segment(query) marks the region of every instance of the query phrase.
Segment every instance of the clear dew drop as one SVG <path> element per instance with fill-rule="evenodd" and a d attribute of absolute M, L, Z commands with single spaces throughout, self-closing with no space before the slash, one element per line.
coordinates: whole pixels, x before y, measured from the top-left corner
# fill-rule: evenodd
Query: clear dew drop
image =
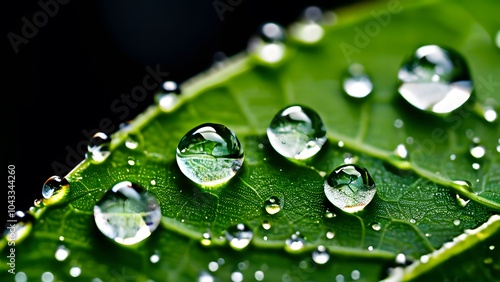
<path fill-rule="evenodd" d="M 67 180 L 58 176 L 50 176 L 44 183 L 42 187 L 42 196 L 46 199 L 51 201 L 45 201 L 48 203 L 54 203 L 58 202 L 64 198 L 68 194 L 69 190 L 69 184 Z"/>
<path fill-rule="evenodd" d="M 125 142 L 125 145 L 128 149 L 133 150 L 137 149 L 139 146 L 139 136 L 138 136 L 134 134 L 129 134 L 129 135 Z"/>
<path fill-rule="evenodd" d="M 366 73 L 363 65 L 356 63 L 349 65 L 343 76 L 342 83 L 344 92 L 351 97 L 358 98 L 363 98 L 367 96 L 372 92 L 373 88 L 373 84 L 370 78 Z"/>
<path fill-rule="evenodd" d="M 406 263 L 406 258 L 405 254 L 401 253 L 399 253 L 395 258 L 395 260 L 396 264 L 403 265 L 407 264 Z"/>
<path fill-rule="evenodd" d="M 155 197 L 147 192 L 139 185 L 126 181 L 118 183 L 106 192 L 102 198 L 98 201 L 94 207 L 94 216 L 95 222 L 99 230 L 107 237 L 120 244 L 127 245 L 132 245 L 140 242 L 149 237 L 159 224 L 161 219 L 161 210 Z"/>
<path fill-rule="evenodd" d="M 177 150 L 176 158 L 178 166 L 184 175 L 195 183 L 206 187 L 210 187 L 224 184 L 232 178 L 240 169 L 243 164 L 244 158 L 244 152 L 236 135 L 228 128 L 222 124 L 205 123 L 194 128 L 187 133 L 180 141 Z"/>
<path fill-rule="evenodd" d="M 61 261 L 62 261 L 66 260 L 70 253 L 70 250 L 63 245 L 62 245 L 58 247 L 55 253 L 55 256 L 56 260 Z"/>
<path fill-rule="evenodd" d="M 86 158 L 91 160 L 94 163 L 103 163 L 110 154 L 110 148 L 111 138 L 106 134 L 102 132 L 96 132 L 89 141 L 87 147 L 87 151 Z"/>
<path fill-rule="evenodd" d="M 471 167 L 473 168 L 471 169 L 478 170 L 481 168 L 481 165 L 478 163 L 472 163 Z"/>
<path fill-rule="evenodd" d="M 265 204 L 264 202 L 266 212 L 271 215 L 278 213 L 281 209 L 281 202 L 279 198 L 275 196 L 271 196 L 270 198 L 265 201 Z"/>
<path fill-rule="evenodd" d="M 271 228 L 271 225 L 268 220 L 264 220 L 262 223 L 262 225 L 263 229 L 268 230 Z"/>
<path fill-rule="evenodd" d="M 215 280 L 213 276 L 209 273 L 205 271 L 200 271 L 197 278 L 197 282 L 214 282 Z"/>
<path fill-rule="evenodd" d="M 267 135 L 271 145 L 279 154 L 289 159 L 296 160 L 305 160 L 310 158 L 317 154 L 327 140 L 325 127 L 321 118 L 316 112 L 308 107 L 300 105 L 291 105 L 280 110 L 275 116 L 267 129 Z"/>
<path fill-rule="evenodd" d="M 269 22 L 262 24 L 258 31 L 258 35 L 253 36 L 249 41 L 247 48 L 249 52 L 256 54 L 259 59 L 264 62 L 270 64 L 274 64 L 280 62 L 284 58 L 286 51 L 286 47 L 284 43 L 286 35 L 285 29 L 280 25 L 276 23 L 272 22 Z"/>
<path fill-rule="evenodd" d="M 457 193 L 456 195 L 456 199 L 458 203 L 461 207 L 465 207 L 470 201 L 471 200 Z"/>
<path fill-rule="evenodd" d="M 164 81 L 161 85 L 160 89 L 155 93 L 154 99 L 159 108 L 163 111 L 167 112 L 172 110 L 177 103 L 179 97 L 178 97 L 181 92 L 180 88 L 175 81 Z"/>
<path fill-rule="evenodd" d="M 286 248 L 285 249 L 289 251 L 297 251 L 301 250 L 304 246 L 305 245 L 305 241 L 302 237 L 297 234 L 292 234 L 290 238 L 286 239 L 285 244 L 286 244 Z"/>
<path fill-rule="evenodd" d="M 466 102 L 471 95 L 472 89 L 472 83 L 467 64 L 462 56 L 452 49 L 434 45 L 426 45 L 417 48 L 411 56 L 404 61 L 402 66 L 399 71 L 398 76 L 400 82 L 399 91 L 402 97 L 412 105 L 418 109 L 438 114 L 446 114 L 451 112 L 458 108 Z"/>
<path fill-rule="evenodd" d="M 328 251 L 325 246 L 321 245 L 320 245 L 313 251 L 312 256 L 313 261 L 318 264 L 324 264 L 328 262 L 330 258 L 330 255 Z"/>
<path fill-rule="evenodd" d="M 240 223 L 233 226 L 229 227 L 225 234 L 226 238 L 229 242 L 229 244 L 233 249 L 237 250 L 241 250 L 247 247 L 250 243 L 253 237 L 253 233 L 251 229 L 246 225 L 242 223 Z"/>
<path fill-rule="evenodd" d="M 327 239 L 333 239 L 335 235 L 336 234 L 332 231 L 327 231 L 326 236 Z"/>
<path fill-rule="evenodd" d="M 3 234 L 7 241 L 12 242 L 19 243 L 28 236 L 32 229 L 35 219 L 32 214 L 25 212 L 21 211 L 17 211 L 12 215 L 9 212 L 9 221 L 12 220 L 6 228 Z M 15 222 L 13 226 L 10 223 Z"/>
<path fill-rule="evenodd" d="M 311 6 L 304 9 L 302 19 L 290 25 L 290 34 L 298 41 L 305 44 L 313 44 L 319 42 L 323 38 L 324 34 L 324 30 L 321 24 L 324 22 L 322 10 L 316 6 Z"/>
<path fill-rule="evenodd" d="M 480 159 L 484 157 L 486 153 L 486 150 L 484 146 L 480 144 L 480 139 L 476 137 L 474 137 L 472 143 L 469 148 L 469 152 L 472 157 L 476 159 Z"/>
<path fill-rule="evenodd" d="M 380 223 L 376 222 L 375 223 L 371 223 L 371 226 L 373 230 L 377 231 L 381 230 L 381 226 Z"/>
<path fill-rule="evenodd" d="M 454 184 L 458 185 L 461 188 L 469 192 L 472 192 L 472 183 L 469 183 L 471 182 L 467 180 L 457 179 L 458 180 L 454 180 L 453 183 Z"/>
<path fill-rule="evenodd" d="M 351 213 L 358 212 L 371 202 L 376 192 L 375 184 L 372 178 L 366 169 L 360 166 L 353 164 L 346 164 L 335 168 L 325 181 L 324 186 L 324 191 L 326 196 L 331 203 L 346 212 Z"/>
<path fill-rule="evenodd" d="M 155 251 L 150 257 L 150 259 L 149 257 L 151 263 L 155 264 L 159 262 L 161 258 L 160 256 L 160 252 L 159 251 Z"/>

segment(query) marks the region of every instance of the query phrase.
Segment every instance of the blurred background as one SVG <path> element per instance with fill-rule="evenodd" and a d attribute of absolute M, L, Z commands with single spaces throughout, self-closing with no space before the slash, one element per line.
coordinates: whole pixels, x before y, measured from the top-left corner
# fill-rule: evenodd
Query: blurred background
<path fill-rule="evenodd" d="M 8 164 L 16 166 L 16 209 L 27 210 L 36 198 L 40 198 L 42 185 L 49 176 L 56 175 L 63 176 L 72 166 L 68 164 L 83 160 L 83 155 L 76 153 L 88 139 L 83 131 L 92 132 L 98 129 L 102 120 L 110 120 L 116 129 L 120 123 L 133 118 L 154 102 L 154 90 L 149 91 L 145 99 L 122 112 L 112 111 L 111 106 L 124 94 L 129 95 L 134 87 L 143 85 L 143 79 L 148 73 L 147 66 L 171 80 L 180 83 L 210 67 L 217 52 L 224 52 L 228 57 L 246 49 L 249 37 L 253 35 L 261 24 L 267 21 L 277 22 L 285 26 L 298 18 L 306 7 L 315 6 L 325 9 L 332 9 L 360 1 L 325 1 L 299 0 L 295 1 L 231 0 L 138 1 L 122 0 L 78 1 L 62 0 L 42 0 L 38 1 L 9 1 L 2 16 L 4 68 L 5 72 L 2 99 L 2 162 L 5 176 Z M 8 187 L 4 181 L 3 192 Z"/>

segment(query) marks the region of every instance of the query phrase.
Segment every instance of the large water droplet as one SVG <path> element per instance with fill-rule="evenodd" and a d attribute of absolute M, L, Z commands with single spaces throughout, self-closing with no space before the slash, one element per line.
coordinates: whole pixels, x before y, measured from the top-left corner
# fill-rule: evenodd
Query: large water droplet
<path fill-rule="evenodd" d="M 281 202 L 279 198 L 275 196 L 271 196 L 270 198 L 265 201 L 265 209 L 267 213 L 272 215 L 278 213 L 281 209 Z"/>
<path fill-rule="evenodd" d="M 398 90 L 401 95 L 405 99 L 412 105 L 419 109 L 439 114 L 446 114 L 451 112 L 465 103 L 471 95 L 472 89 L 472 83 L 467 65 L 462 56 L 454 50 L 434 45 L 426 45 L 418 48 L 403 64 L 398 74 L 401 84 Z"/>
<path fill-rule="evenodd" d="M 64 196 L 68 194 L 69 190 L 69 184 L 67 180 L 58 176 L 50 176 L 45 182 L 42 187 L 42 196 L 46 199 L 51 201 L 44 201 L 47 203 L 54 203 L 58 202 L 64 198 Z"/>
<path fill-rule="evenodd" d="M 226 235 L 226 239 L 228 240 L 231 247 L 236 250 L 241 250 L 247 247 L 250 243 L 253 237 L 253 233 L 250 228 L 246 225 L 242 223 L 239 223 L 239 224 L 232 226 L 227 230 Z"/>
<path fill-rule="evenodd" d="M 284 43 L 286 33 L 284 28 L 280 25 L 276 23 L 272 22 L 262 24 L 260 28 L 257 36 L 253 36 L 249 41 L 248 46 L 248 50 L 255 53 L 260 60 L 268 64 L 274 64 L 280 62 L 284 58 L 286 51 L 286 47 Z"/>
<path fill-rule="evenodd" d="M 325 127 L 321 118 L 315 111 L 305 106 L 297 105 L 293 105 L 280 110 L 274 117 L 267 129 L 267 136 L 273 148 L 280 154 L 285 157 L 290 159 L 301 160 L 309 159 L 319 152 L 323 145 L 327 140 Z"/>
<path fill-rule="evenodd" d="M 239 171 L 243 163 L 244 157 L 244 153 L 239 141 L 235 134 L 228 128 L 220 124 L 207 123 L 198 126 L 188 132 L 180 141 L 177 150 L 177 164 L 184 175 L 194 182 L 203 186 L 214 186 L 226 183 Z"/>
<path fill-rule="evenodd" d="M 338 167 L 329 175 L 324 184 L 324 192 L 329 201 L 336 206 L 346 212 L 353 213 L 361 210 L 370 203 L 374 196 L 376 191 L 376 187 L 372 178 L 366 169 L 354 164 L 346 164 Z"/>
<path fill-rule="evenodd" d="M 305 240 L 297 234 L 292 234 L 290 238 L 289 238 L 285 241 L 286 247 L 285 249 L 289 251 L 296 251 L 300 250 L 304 247 L 305 243 Z"/>
<path fill-rule="evenodd" d="M 317 247 L 317 248 L 314 252 L 313 250 L 312 257 L 313 261 L 318 264 L 324 264 L 328 262 L 330 258 L 330 255 L 328 251 L 325 246 L 321 245 Z"/>
<path fill-rule="evenodd" d="M 349 65 L 343 77 L 343 88 L 346 94 L 352 97 L 357 98 L 363 98 L 367 96 L 372 92 L 373 88 L 373 84 L 370 78 L 366 73 L 363 65 L 356 63 Z"/>
<path fill-rule="evenodd" d="M 89 141 L 87 145 L 88 152 L 85 157 L 95 163 L 102 163 L 110 154 L 110 149 L 109 147 L 111 142 L 111 138 L 106 134 L 102 132 L 96 132 L 93 136 Z"/>
<path fill-rule="evenodd" d="M 130 245 L 138 243 L 149 237 L 159 224 L 161 219 L 161 211 L 158 203 L 155 197 L 147 192 L 141 187 L 128 181 L 124 181 L 118 183 L 105 193 L 103 197 L 98 201 L 94 207 L 94 216 L 95 222 L 99 230 L 107 237 L 112 239 L 118 243 L 125 245 Z"/>

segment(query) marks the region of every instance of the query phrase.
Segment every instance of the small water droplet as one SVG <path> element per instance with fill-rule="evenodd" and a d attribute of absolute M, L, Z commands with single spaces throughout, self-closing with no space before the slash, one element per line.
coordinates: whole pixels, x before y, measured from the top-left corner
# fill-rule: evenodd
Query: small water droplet
<path fill-rule="evenodd" d="M 55 256 L 56 260 L 61 261 L 62 261 L 66 260 L 70 253 L 70 250 L 63 245 L 62 245 L 58 247 L 55 253 Z"/>
<path fill-rule="evenodd" d="M 332 231 L 327 231 L 326 236 L 327 239 L 333 239 L 335 235 L 336 234 Z"/>
<path fill-rule="evenodd" d="M 456 219 L 452 221 L 454 222 L 453 223 L 455 226 L 459 226 L 461 222 L 459 221 L 461 220 Z"/>
<path fill-rule="evenodd" d="M 298 160 L 305 160 L 310 158 L 317 154 L 327 140 L 325 127 L 321 118 L 316 112 L 308 107 L 300 105 L 293 105 L 280 110 L 274 117 L 267 129 L 267 136 L 272 146 L 278 153 L 287 158 Z"/>
<path fill-rule="evenodd" d="M 369 252 L 373 251 L 373 246 L 368 246 L 368 250 Z"/>
<path fill-rule="evenodd" d="M 479 170 L 481 166 L 480 165 L 479 163 L 474 163 L 473 162 L 472 167 L 474 170 Z"/>
<path fill-rule="evenodd" d="M 275 196 L 271 196 L 270 198 L 265 201 L 265 204 L 264 202 L 266 212 L 271 215 L 278 213 L 281 209 L 281 202 L 279 198 Z"/>
<path fill-rule="evenodd" d="M 414 143 L 414 138 L 411 136 L 410 136 L 406 138 L 406 142 L 409 146 L 410 145 Z"/>
<path fill-rule="evenodd" d="M 197 282 L 213 282 L 215 281 L 213 276 L 209 273 L 205 271 L 200 271 L 197 278 Z"/>
<path fill-rule="evenodd" d="M 336 282 L 344 282 L 344 276 L 341 274 L 337 274 L 335 278 Z"/>
<path fill-rule="evenodd" d="M 264 220 L 262 224 L 262 226 L 265 230 L 269 230 L 271 228 L 271 224 L 268 222 L 270 221 Z"/>
<path fill-rule="evenodd" d="M 78 267 L 74 266 L 76 267 L 71 267 L 70 272 L 70 274 L 71 276 L 76 278 L 76 277 L 80 276 L 81 272 L 81 268 L 79 267 Z"/>
<path fill-rule="evenodd" d="M 410 223 L 415 224 L 416 222 L 416 220 L 412 218 L 409 220 Z"/>
<path fill-rule="evenodd" d="M 309 44 L 313 44 L 319 42 L 323 38 L 324 34 L 324 28 L 320 25 L 324 22 L 322 10 L 318 7 L 314 6 L 311 6 L 304 9 L 302 19 L 290 25 L 290 32 L 293 37 L 297 40 L 302 43 Z"/>
<path fill-rule="evenodd" d="M 43 199 L 35 199 L 34 202 L 34 207 L 39 208 L 43 207 L 44 206 L 43 201 Z"/>
<path fill-rule="evenodd" d="M 433 236 L 429 233 L 425 233 L 425 235 L 424 233 L 425 237 L 429 237 Z"/>
<path fill-rule="evenodd" d="M 167 112 L 172 110 L 177 103 L 179 99 L 179 94 L 181 94 L 180 86 L 174 81 L 166 81 L 161 84 L 160 89 L 155 93 L 154 100 L 161 110 Z"/>
<path fill-rule="evenodd" d="M 43 274 L 42 272 L 41 278 L 42 282 L 53 282 L 55 278 L 53 273 L 49 272 L 44 272 Z"/>
<path fill-rule="evenodd" d="M 330 255 L 328 251 L 325 246 L 321 245 L 317 247 L 315 251 L 313 251 L 312 256 L 313 261 L 318 264 L 324 264 L 328 262 L 330 258 Z"/>
<path fill-rule="evenodd" d="M 110 149 L 109 147 L 111 142 L 111 138 L 106 134 L 102 132 L 96 132 L 89 141 L 87 147 L 87 151 L 86 158 L 91 160 L 94 163 L 103 163 L 110 154 Z"/>
<path fill-rule="evenodd" d="M 254 273 L 254 277 L 256 281 L 261 281 L 263 280 L 265 276 L 263 271 L 262 270 L 258 270 Z"/>
<path fill-rule="evenodd" d="M 209 232 L 207 231 L 202 234 L 202 237 L 201 244 L 205 246 L 210 246 L 211 244 L 211 236 Z"/>
<path fill-rule="evenodd" d="M 373 84 L 369 76 L 365 73 L 364 66 L 358 63 L 354 63 L 349 66 L 345 72 L 342 79 L 343 89 L 345 93 L 351 97 L 358 98 L 363 98 L 367 96 L 372 92 L 373 88 Z"/>
<path fill-rule="evenodd" d="M 286 250 L 291 251 L 297 251 L 303 248 L 305 244 L 305 240 L 300 236 L 297 234 L 292 234 L 290 238 L 286 239 L 285 243 L 286 245 Z"/>
<path fill-rule="evenodd" d="M 450 160 L 453 161 L 456 159 L 456 155 L 455 154 L 451 154 L 450 156 Z"/>
<path fill-rule="evenodd" d="M 476 159 L 481 159 L 486 154 L 486 150 L 485 147 L 480 144 L 480 139 L 474 136 L 473 141 L 469 148 L 469 151 L 472 157 L 473 157 Z"/>
<path fill-rule="evenodd" d="M 253 36 L 249 41 L 248 46 L 248 50 L 255 53 L 260 60 L 267 63 L 273 64 L 281 61 L 284 57 L 286 52 L 286 48 L 283 42 L 285 41 L 285 29 L 281 25 L 272 22 L 268 22 L 261 25 L 258 36 Z"/>
<path fill-rule="evenodd" d="M 243 275 L 241 272 L 232 272 L 231 275 L 231 281 L 234 282 L 239 282 L 243 281 L 244 276 Z"/>
<path fill-rule="evenodd" d="M 184 175 L 191 180 L 196 183 L 206 187 L 220 185 L 225 183 L 231 179 L 240 169 L 243 163 L 244 157 L 244 153 L 239 141 L 235 134 L 228 128 L 221 124 L 205 123 L 194 128 L 187 133 L 180 141 L 177 149 L 177 153 L 176 157 L 178 166 Z"/>
<path fill-rule="evenodd" d="M 329 201 L 336 206 L 346 212 L 353 213 L 361 210 L 370 203 L 376 193 L 376 189 L 374 181 L 365 168 L 354 164 L 346 164 L 340 166 L 333 170 L 324 183 L 324 192 Z"/>
<path fill-rule="evenodd" d="M 371 226 L 373 230 L 377 231 L 381 230 L 381 226 L 380 223 L 374 222 L 376 223 L 372 223 Z"/>
<path fill-rule="evenodd" d="M 25 272 L 17 272 L 15 275 L 15 280 L 13 281 L 18 282 L 27 282 L 28 280 L 28 278 Z"/>
<path fill-rule="evenodd" d="M 99 230 L 107 237 L 120 244 L 126 245 L 130 245 L 138 243 L 149 237 L 159 224 L 161 219 L 161 210 L 155 197 L 147 192 L 141 187 L 128 181 L 124 181 L 118 183 L 106 192 L 102 198 L 98 201 L 94 207 L 94 216 L 95 222 Z"/>
<path fill-rule="evenodd" d="M 492 251 L 495 249 L 495 246 L 493 245 L 491 245 L 487 248 Z"/>
<path fill-rule="evenodd" d="M 429 261 L 430 257 L 427 255 L 422 255 L 420 258 L 420 262 L 423 264 L 425 264 Z"/>
<path fill-rule="evenodd" d="M 139 146 L 139 138 L 137 135 L 133 134 L 129 134 L 129 135 L 125 142 L 125 146 L 129 149 L 134 150 L 138 148 Z"/>
<path fill-rule="evenodd" d="M 482 108 L 482 113 L 485 120 L 489 122 L 493 122 L 497 120 L 498 116 L 498 114 L 494 107 L 490 106 L 484 106 L 483 110 Z"/>
<path fill-rule="evenodd" d="M 394 151 L 394 154 L 399 158 L 403 160 L 407 160 L 408 158 L 408 151 L 405 145 L 403 144 L 399 144 Z"/>
<path fill-rule="evenodd" d="M 159 251 L 155 251 L 150 257 L 150 262 L 154 264 L 158 263 L 159 262 L 161 257 L 160 258 L 160 254 Z"/>
<path fill-rule="evenodd" d="M 27 237 L 31 231 L 35 220 L 32 214 L 21 211 L 17 211 L 13 214 L 9 213 L 9 220 L 13 220 L 11 221 L 16 223 L 8 225 L 3 234 L 7 241 L 12 242 L 19 243 Z"/>
<path fill-rule="evenodd" d="M 45 204 L 51 204 L 56 203 L 63 199 L 67 195 L 69 191 L 69 184 L 67 180 L 58 176 L 50 176 L 45 182 L 42 187 L 42 195 L 45 199 L 50 201 L 44 201 Z"/>
<path fill-rule="evenodd" d="M 351 278 L 354 280 L 358 280 L 361 276 L 361 275 L 360 271 L 356 270 L 353 270 L 351 273 Z"/>
<path fill-rule="evenodd" d="M 231 247 L 236 250 L 241 250 L 247 247 L 250 243 L 253 237 L 253 233 L 251 229 L 246 225 L 242 223 L 240 223 L 233 226 L 229 227 L 226 233 L 225 233 L 227 241 L 228 240 Z"/>
<path fill-rule="evenodd" d="M 212 272 L 214 272 L 218 270 L 219 268 L 219 264 L 217 262 L 213 261 L 211 261 L 208 265 L 209 270 Z"/>
<path fill-rule="evenodd" d="M 398 74 L 399 79 L 401 84 L 398 89 L 403 98 L 418 109 L 439 114 L 446 114 L 451 112 L 465 103 L 471 95 L 472 89 L 472 83 L 467 65 L 463 57 L 458 53 L 452 49 L 434 45 L 427 45 L 417 48 L 413 54 L 405 60 Z"/>
<path fill-rule="evenodd" d="M 406 258 L 405 254 L 401 253 L 400 253 L 396 256 L 395 260 L 396 264 L 403 265 L 407 264 L 406 263 Z"/>

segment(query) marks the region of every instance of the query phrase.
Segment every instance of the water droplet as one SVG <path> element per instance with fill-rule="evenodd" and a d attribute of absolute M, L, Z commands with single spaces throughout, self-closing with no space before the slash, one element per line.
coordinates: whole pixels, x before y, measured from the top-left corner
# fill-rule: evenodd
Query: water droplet
<path fill-rule="evenodd" d="M 351 97 L 358 98 L 363 98 L 367 96 L 372 92 L 373 88 L 373 84 L 369 76 L 365 72 L 363 65 L 356 63 L 349 66 L 343 76 L 343 88 L 346 94 L 347 94 Z"/>
<path fill-rule="evenodd" d="M 471 95 L 472 89 L 472 83 L 466 63 L 462 56 L 453 50 L 435 45 L 426 45 L 418 48 L 403 64 L 398 74 L 401 84 L 398 90 L 401 95 L 405 99 L 412 105 L 419 109 L 439 114 L 446 114 L 451 112 L 465 103 Z"/>
<path fill-rule="evenodd" d="M 209 232 L 204 232 L 202 235 L 202 237 L 201 244 L 205 246 L 207 246 L 211 245 L 211 236 Z"/>
<path fill-rule="evenodd" d="M 453 161 L 456 159 L 456 155 L 455 154 L 451 154 L 450 156 L 450 160 Z"/>
<path fill-rule="evenodd" d="M 307 107 L 299 105 L 293 105 L 280 110 L 274 117 L 267 129 L 267 136 L 273 148 L 280 154 L 285 157 L 290 159 L 301 160 L 309 159 L 318 153 L 327 139 L 326 134 L 326 130 L 322 120 L 318 114 L 313 110 Z"/>
<path fill-rule="evenodd" d="M 429 261 L 430 257 L 427 255 L 422 255 L 420 258 L 420 262 L 424 264 L 425 264 Z"/>
<path fill-rule="evenodd" d="M 7 241 L 12 242 L 18 243 L 25 239 L 29 234 L 32 229 L 35 220 L 32 214 L 21 211 L 17 211 L 13 214 L 8 213 L 11 221 L 5 230 L 3 234 Z M 11 225 L 12 222 L 14 222 L 14 225 Z"/>
<path fill-rule="evenodd" d="M 460 224 L 461 223 L 459 219 L 455 219 L 454 221 L 453 219 L 453 223 L 455 226 L 459 226 Z"/>
<path fill-rule="evenodd" d="M 480 144 L 480 139 L 474 136 L 473 141 L 469 148 L 469 151 L 472 157 L 473 157 L 476 159 L 481 159 L 486 154 L 486 150 L 485 147 Z"/>
<path fill-rule="evenodd" d="M 54 281 L 55 277 L 54 276 L 51 272 L 44 272 L 43 274 L 42 272 L 41 278 L 42 282 L 50 282 Z"/>
<path fill-rule="evenodd" d="M 184 175 L 194 182 L 203 186 L 214 186 L 223 184 L 230 180 L 240 169 L 243 163 L 244 157 L 244 153 L 239 141 L 235 134 L 228 128 L 221 124 L 205 123 L 194 128 L 187 133 L 180 141 L 177 150 L 177 164 Z"/>
<path fill-rule="evenodd" d="M 79 267 L 74 266 L 76 267 L 71 267 L 70 271 L 70 275 L 73 277 L 77 277 L 80 276 L 81 272 L 81 268 Z"/>
<path fill-rule="evenodd" d="M 336 234 L 332 231 L 327 231 L 326 236 L 327 239 L 333 239 L 335 235 Z"/>
<path fill-rule="evenodd" d="M 290 238 L 288 238 L 285 242 L 286 246 L 286 250 L 291 251 L 297 251 L 303 248 L 305 244 L 305 240 L 303 238 L 296 234 L 292 234 Z"/>
<path fill-rule="evenodd" d="M 405 145 L 403 144 L 399 144 L 394 151 L 394 153 L 397 157 L 401 159 L 406 160 L 408 159 L 408 151 Z"/>
<path fill-rule="evenodd" d="M 275 196 L 271 196 L 270 198 L 265 201 L 265 209 L 268 214 L 272 215 L 278 213 L 281 209 L 281 202 L 279 198 Z"/>
<path fill-rule="evenodd" d="M 361 276 L 360 271 L 356 270 L 353 270 L 351 273 L 351 278 L 354 280 L 358 280 Z"/>
<path fill-rule="evenodd" d="M 495 249 L 495 246 L 494 245 L 490 245 L 488 248 L 490 251 L 491 249 L 491 251 Z"/>
<path fill-rule="evenodd" d="M 404 123 L 401 119 L 396 119 L 394 122 L 394 127 L 398 128 L 398 129 L 403 127 Z"/>
<path fill-rule="evenodd" d="M 46 199 L 51 201 L 43 201 L 47 204 L 56 203 L 63 199 L 67 195 L 69 191 L 69 184 L 67 180 L 58 176 L 50 176 L 45 182 L 42 187 L 42 196 Z"/>
<path fill-rule="evenodd" d="M 373 246 L 368 246 L 368 251 L 371 251 L 369 252 L 373 251 Z"/>
<path fill-rule="evenodd" d="M 313 250 L 312 257 L 313 261 L 318 264 L 324 264 L 328 262 L 330 258 L 330 255 L 328 251 L 325 246 L 321 245 L 317 247 L 317 248 L 314 252 Z"/>
<path fill-rule="evenodd" d="M 284 28 L 280 24 L 269 22 L 264 24 L 260 27 L 258 36 L 253 36 L 249 41 L 248 45 L 248 49 L 250 52 L 254 52 L 261 61 L 272 64 L 279 62 L 284 58 L 286 52 L 286 48 L 284 44 L 285 36 L 286 33 Z"/>
<path fill-rule="evenodd" d="M 498 115 L 494 107 L 490 106 L 484 106 L 483 110 L 482 108 L 482 113 L 485 120 L 489 122 L 493 122 L 496 120 L 497 120 Z"/>
<path fill-rule="evenodd" d="M 17 272 L 15 275 L 15 280 L 13 281 L 18 282 L 27 282 L 28 280 L 28 278 L 25 272 Z"/>
<path fill-rule="evenodd" d="M 324 192 L 329 201 L 336 206 L 346 212 L 353 213 L 361 210 L 370 203 L 374 196 L 376 191 L 375 183 L 366 169 L 354 164 L 346 164 L 338 167 L 329 175 L 324 184 Z"/>
<path fill-rule="evenodd" d="M 124 181 L 118 183 L 105 193 L 103 197 L 98 201 L 94 207 L 94 219 L 99 230 L 107 237 L 112 239 L 119 244 L 130 245 L 138 243 L 149 237 L 159 224 L 161 219 L 161 211 L 156 198 L 147 192 L 141 187 L 128 181 Z"/>
<path fill-rule="evenodd" d="M 150 262 L 154 264 L 159 262 L 161 257 L 160 258 L 160 253 L 157 251 L 155 251 L 150 257 Z"/>
<path fill-rule="evenodd" d="M 172 110 L 177 103 L 179 98 L 178 96 L 181 92 L 181 91 L 177 83 L 173 81 L 166 81 L 161 84 L 160 89 L 155 93 L 154 100 L 161 110 L 167 112 Z"/>
<path fill-rule="evenodd" d="M 62 245 L 58 247 L 55 253 L 55 256 L 56 260 L 61 261 L 62 261 L 66 260 L 70 253 L 70 250 L 63 245 Z"/>
<path fill-rule="evenodd" d="M 214 272 L 218 270 L 219 268 L 219 264 L 217 262 L 213 261 L 209 263 L 208 266 L 209 270 L 212 272 Z"/>
<path fill-rule="evenodd" d="M 416 220 L 412 218 L 409 220 L 410 223 L 415 224 L 416 222 Z"/>
<path fill-rule="evenodd" d="M 332 218 L 336 217 L 336 214 L 328 210 L 326 210 L 325 213 L 325 217 L 328 218 Z"/>
<path fill-rule="evenodd" d="M 265 230 L 269 230 L 271 228 L 271 224 L 266 220 L 264 220 L 262 224 L 262 226 Z"/>
<path fill-rule="evenodd" d="M 372 223 L 371 226 L 373 230 L 377 231 L 381 230 L 381 226 L 380 223 Z"/>
<path fill-rule="evenodd" d="M 293 37 L 297 40 L 302 43 L 309 44 L 313 44 L 319 42 L 323 38 L 324 34 L 324 30 L 321 24 L 324 20 L 323 19 L 323 12 L 319 7 L 311 6 L 304 9 L 302 19 L 290 25 L 290 32 Z"/>
<path fill-rule="evenodd" d="M 242 223 L 240 223 L 228 228 L 228 229 L 225 235 L 226 235 L 226 239 L 228 240 L 231 247 L 236 250 L 241 250 L 247 247 L 250 243 L 253 237 L 253 233 L 251 229 L 246 225 Z"/>
<path fill-rule="evenodd" d="M 400 253 L 396 256 L 395 260 L 396 264 L 403 265 L 407 264 L 406 263 L 406 258 L 405 254 L 401 253 Z"/>
<path fill-rule="evenodd" d="M 261 270 L 257 270 L 254 274 L 254 276 L 255 280 L 260 281 L 262 281 L 263 280 L 265 276 L 263 271 Z"/>
<path fill-rule="evenodd" d="M 232 272 L 231 275 L 231 281 L 234 282 L 239 282 L 243 281 L 243 277 L 244 278 L 242 273 L 240 272 Z"/>
<path fill-rule="evenodd" d="M 479 163 L 474 163 L 473 162 L 472 167 L 474 170 L 479 170 L 481 166 L 480 165 Z"/>
<path fill-rule="evenodd" d="M 139 136 L 134 134 L 129 134 L 129 135 L 125 142 L 125 146 L 129 149 L 134 150 L 138 148 L 139 146 Z"/>
<path fill-rule="evenodd" d="M 198 275 L 197 281 L 200 282 L 213 282 L 215 281 L 213 276 L 209 273 L 205 271 L 201 271 Z"/>
<path fill-rule="evenodd" d="M 34 201 L 34 205 L 36 208 L 40 208 L 44 206 L 43 201 L 43 199 L 35 199 Z"/>
<path fill-rule="evenodd" d="M 110 154 L 110 149 L 109 147 L 111 142 L 111 138 L 103 132 L 96 132 L 93 136 L 89 141 L 87 147 L 88 152 L 85 157 L 95 163 L 102 163 Z"/>

